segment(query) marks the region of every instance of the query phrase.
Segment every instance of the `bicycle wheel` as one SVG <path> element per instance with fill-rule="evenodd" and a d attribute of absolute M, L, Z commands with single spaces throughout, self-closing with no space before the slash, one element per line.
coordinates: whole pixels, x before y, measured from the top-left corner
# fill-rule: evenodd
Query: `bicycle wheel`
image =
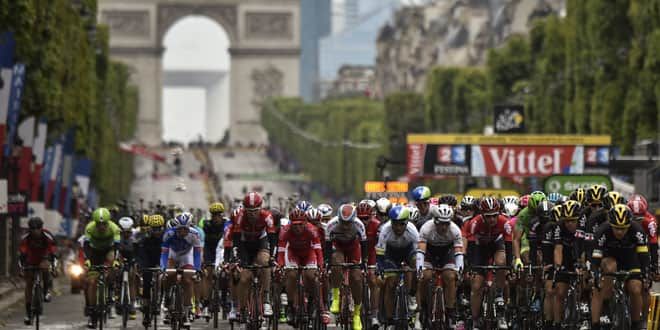
<path fill-rule="evenodd" d="M 99 326 L 99 330 L 103 330 L 103 327 L 105 322 L 106 312 L 105 314 L 106 309 L 105 302 L 106 298 L 105 285 L 101 282 L 97 282 L 97 311 L 95 311 L 97 314 L 97 322 Z"/>
<path fill-rule="evenodd" d="M 563 326 L 569 329 L 577 329 L 579 326 L 578 308 L 577 303 L 577 298 L 573 289 L 569 289 L 569 291 L 566 297 L 564 302 L 563 321 L 562 320 Z"/>
<path fill-rule="evenodd" d="M 395 317 L 394 315 L 395 325 L 395 330 L 408 330 L 408 320 L 407 295 L 405 291 L 402 286 L 397 286 L 396 292 L 395 311 L 394 309 Z"/>
<path fill-rule="evenodd" d="M 349 288 L 345 286 L 342 286 L 340 294 L 341 294 L 340 301 L 340 321 L 341 329 L 346 330 L 350 330 L 352 327 L 352 320 L 351 316 L 350 307 L 351 296 Z"/>
<path fill-rule="evenodd" d="M 42 312 L 42 303 L 43 295 L 41 286 L 38 279 L 37 280 L 33 289 L 32 303 L 32 307 L 33 315 L 35 319 L 35 326 L 37 330 L 40 328 L 40 315 Z"/>
<path fill-rule="evenodd" d="M 629 304 L 628 298 L 625 292 L 620 291 L 616 288 L 614 289 L 620 292 L 615 293 L 615 303 L 613 307 L 612 320 L 612 329 L 631 330 L 630 313 L 628 308 Z"/>
<path fill-rule="evenodd" d="M 367 281 L 363 281 L 363 297 L 362 302 L 361 319 L 364 330 L 370 330 L 372 325 L 371 324 L 371 293 Z"/>
<path fill-rule="evenodd" d="M 444 292 L 442 287 L 437 287 L 434 291 L 434 296 L 433 305 L 434 305 L 432 317 L 433 322 L 431 327 L 434 329 L 448 329 L 447 321 L 445 311 L 446 311 L 445 304 L 444 296 Z"/>
<path fill-rule="evenodd" d="M 122 327 L 123 329 L 127 328 L 127 326 L 129 315 L 129 308 L 130 300 L 128 292 L 129 288 L 128 287 L 128 282 L 123 280 L 122 282 L 120 303 L 122 315 Z"/>

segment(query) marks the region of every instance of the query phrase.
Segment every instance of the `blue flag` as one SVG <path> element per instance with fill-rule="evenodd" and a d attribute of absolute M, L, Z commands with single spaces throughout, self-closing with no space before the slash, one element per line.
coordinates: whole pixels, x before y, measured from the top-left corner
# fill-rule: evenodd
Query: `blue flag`
<path fill-rule="evenodd" d="M 12 32 L 4 32 L 0 34 L 0 67 L 5 68 L 12 68 L 14 64 L 14 60 L 15 48 L 16 43 Z"/>
<path fill-rule="evenodd" d="M 13 70 L 13 74 L 10 92 L 8 113 L 7 122 L 7 141 L 5 148 L 4 155 L 9 157 L 18 125 L 22 93 L 23 93 L 25 74 L 25 64 L 16 64 Z"/>

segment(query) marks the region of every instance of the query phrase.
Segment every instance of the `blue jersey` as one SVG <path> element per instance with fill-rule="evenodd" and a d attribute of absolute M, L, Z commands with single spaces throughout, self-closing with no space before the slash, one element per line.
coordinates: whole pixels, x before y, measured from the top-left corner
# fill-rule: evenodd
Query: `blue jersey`
<path fill-rule="evenodd" d="M 173 254 L 178 257 L 190 253 L 192 249 L 193 257 L 193 267 L 198 270 L 201 268 L 201 256 L 202 242 L 200 232 L 195 228 L 190 228 L 190 232 L 185 237 L 181 238 L 176 235 L 176 228 L 170 228 L 164 233 L 161 248 L 161 268 L 166 269 L 170 254 Z"/>

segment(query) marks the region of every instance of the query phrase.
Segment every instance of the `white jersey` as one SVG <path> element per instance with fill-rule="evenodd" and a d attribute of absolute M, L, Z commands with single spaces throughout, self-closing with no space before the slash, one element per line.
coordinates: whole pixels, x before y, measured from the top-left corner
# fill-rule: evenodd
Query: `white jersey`
<path fill-rule="evenodd" d="M 419 233 L 415 225 L 410 222 L 408 222 L 405 230 L 402 235 L 396 235 L 392 229 L 392 220 L 380 227 L 380 232 L 377 244 L 376 245 L 376 253 L 379 255 L 385 255 L 388 249 L 392 249 L 396 250 L 410 248 L 414 251 L 417 250 L 419 239 Z"/>
<path fill-rule="evenodd" d="M 428 221 L 421 227 L 419 241 L 427 244 L 427 251 L 430 248 L 458 248 L 463 246 L 461 231 L 459 227 L 451 221 L 448 230 L 441 234 L 438 231 L 436 225 L 433 221 Z"/>
<path fill-rule="evenodd" d="M 215 256 L 216 256 L 214 264 L 217 269 L 224 261 L 224 238 L 221 238 L 216 247 L 216 252 Z"/>
<path fill-rule="evenodd" d="M 343 226 L 336 216 L 327 223 L 327 226 L 325 232 L 325 240 L 329 242 L 342 243 L 351 243 L 356 240 L 361 241 L 367 241 L 366 231 L 363 223 L 357 219 L 351 222 L 352 226 Z"/>

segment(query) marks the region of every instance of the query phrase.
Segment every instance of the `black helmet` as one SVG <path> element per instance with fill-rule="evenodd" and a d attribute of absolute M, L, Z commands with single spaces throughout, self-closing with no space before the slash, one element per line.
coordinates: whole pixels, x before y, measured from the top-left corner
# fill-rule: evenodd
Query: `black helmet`
<path fill-rule="evenodd" d="M 538 204 L 537 209 L 537 213 L 541 220 L 546 221 L 548 221 L 552 219 L 552 210 L 554 206 L 550 201 L 544 200 Z"/>
<path fill-rule="evenodd" d="M 28 224 L 29 229 L 42 229 L 43 227 L 43 220 L 39 217 L 33 217 L 29 219 Z"/>

